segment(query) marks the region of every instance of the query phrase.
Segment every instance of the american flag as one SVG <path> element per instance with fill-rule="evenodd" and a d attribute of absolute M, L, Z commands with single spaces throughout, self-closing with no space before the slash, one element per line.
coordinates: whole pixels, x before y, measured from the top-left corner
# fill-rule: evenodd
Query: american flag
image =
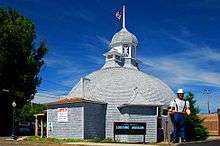
<path fill-rule="evenodd" d="M 120 10 L 119 9 L 116 13 L 116 15 L 115 15 L 118 20 L 121 20 L 122 18 L 123 12 Z"/>

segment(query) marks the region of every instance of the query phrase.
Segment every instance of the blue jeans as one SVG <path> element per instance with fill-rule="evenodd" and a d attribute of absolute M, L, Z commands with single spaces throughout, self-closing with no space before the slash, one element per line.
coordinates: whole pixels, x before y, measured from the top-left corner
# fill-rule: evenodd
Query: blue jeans
<path fill-rule="evenodd" d="M 185 139 L 185 132 L 184 119 L 184 115 L 185 114 L 176 112 L 175 114 L 174 112 L 173 119 L 173 124 L 174 128 L 173 133 L 173 138 L 174 140 L 178 140 L 180 136 L 182 139 Z"/>

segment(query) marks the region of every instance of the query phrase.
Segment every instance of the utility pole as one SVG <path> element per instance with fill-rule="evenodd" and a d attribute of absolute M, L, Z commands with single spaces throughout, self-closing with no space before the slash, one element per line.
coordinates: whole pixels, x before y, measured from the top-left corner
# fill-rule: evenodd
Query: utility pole
<path fill-rule="evenodd" d="M 204 89 L 203 94 L 206 98 L 207 96 L 207 106 L 208 114 L 212 113 L 210 111 L 210 97 L 211 91 L 208 89 Z"/>

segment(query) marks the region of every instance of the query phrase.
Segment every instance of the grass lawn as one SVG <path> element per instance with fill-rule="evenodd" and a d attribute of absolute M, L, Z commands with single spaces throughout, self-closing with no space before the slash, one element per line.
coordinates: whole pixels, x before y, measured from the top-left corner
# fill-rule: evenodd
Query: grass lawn
<path fill-rule="evenodd" d="M 88 142 L 103 143 L 116 143 L 111 139 L 90 139 L 86 140 L 78 139 L 64 139 L 48 138 L 43 138 L 35 136 L 30 136 L 28 137 L 21 142 L 34 143 L 40 143 L 55 144 L 60 144 L 70 142 Z"/>
<path fill-rule="evenodd" d="M 129 143 L 121 142 L 116 142 L 111 139 L 90 139 L 86 140 L 76 139 L 65 139 L 47 138 L 43 138 L 35 136 L 29 136 L 25 138 L 25 139 L 17 141 L 0 141 L 0 145 L 2 143 L 10 145 L 11 144 L 28 146 L 30 145 L 31 146 L 37 145 L 40 146 L 71 146 L 71 144 L 64 144 L 66 143 L 77 142 L 84 143 L 88 143 L 89 146 L 89 143 L 110 143 L 123 144 L 127 144 Z M 158 143 L 154 144 L 142 144 L 144 145 L 148 145 L 163 146 L 167 146 L 170 144 L 162 143 Z"/>

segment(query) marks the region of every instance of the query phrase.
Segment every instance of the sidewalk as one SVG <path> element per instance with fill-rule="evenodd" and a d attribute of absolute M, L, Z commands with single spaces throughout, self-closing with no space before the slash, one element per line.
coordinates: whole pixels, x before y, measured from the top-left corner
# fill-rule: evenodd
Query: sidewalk
<path fill-rule="evenodd" d="M 207 139 L 208 140 L 202 141 L 190 142 L 178 144 L 169 144 L 165 142 L 158 143 L 154 144 L 147 144 L 149 143 L 143 144 L 136 144 L 118 143 L 104 143 L 86 142 L 70 142 L 57 144 L 53 143 L 46 143 L 48 144 L 42 143 L 27 143 L 22 141 L 10 140 L 6 140 L 10 137 L 0 137 L 0 146 L 220 146 L 220 136 L 212 136 Z"/>
<path fill-rule="evenodd" d="M 118 143 L 94 143 L 88 142 L 90 143 L 86 142 L 88 143 L 84 142 L 71 142 L 73 143 L 69 142 L 71 143 L 66 143 L 64 144 L 69 144 L 70 146 L 74 145 L 79 146 L 144 146 L 142 145 L 151 146 L 157 146 L 160 144 L 132 144 Z"/>
<path fill-rule="evenodd" d="M 208 139 L 204 141 L 200 141 L 190 142 L 185 143 L 177 144 L 177 146 L 220 146 L 220 136 L 211 136 L 209 137 L 208 138 Z"/>

